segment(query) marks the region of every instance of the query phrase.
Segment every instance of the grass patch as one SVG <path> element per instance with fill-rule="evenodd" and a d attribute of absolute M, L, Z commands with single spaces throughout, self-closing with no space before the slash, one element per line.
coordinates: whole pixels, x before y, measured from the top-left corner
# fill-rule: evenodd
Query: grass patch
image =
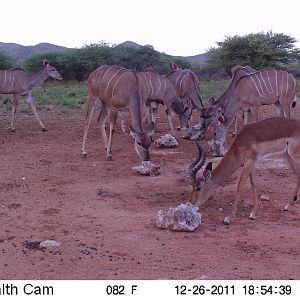
<path fill-rule="evenodd" d="M 86 82 L 81 83 L 75 82 L 47 81 L 42 86 L 34 88 L 32 93 L 34 102 L 38 110 L 49 110 L 50 107 L 61 108 L 62 112 L 66 112 L 70 109 L 85 110 L 88 93 L 87 85 Z M 200 94 L 205 103 L 212 97 L 216 99 L 226 90 L 229 84 L 229 80 L 222 80 L 218 81 L 200 81 Z M 10 100 L 12 96 L 0 94 L 0 108 L 6 109 L 11 111 L 12 106 Z M 22 104 L 18 110 L 18 112 L 27 114 L 30 110 L 29 106 Z M 20 97 L 20 103 L 24 103 L 24 97 Z M 300 91 L 298 89 L 298 96 L 300 95 Z M 297 81 L 300 87 L 300 80 Z"/>

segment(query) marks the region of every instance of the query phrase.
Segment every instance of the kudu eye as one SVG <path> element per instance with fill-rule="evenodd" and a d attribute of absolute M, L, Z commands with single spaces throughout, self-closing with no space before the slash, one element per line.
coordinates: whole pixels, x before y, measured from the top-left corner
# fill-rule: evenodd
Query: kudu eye
<path fill-rule="evenodd" d="M 136 143 L 140 146 L 142 146 L 142 143 L 139 141 Z"/>
<path fill-rule="evenodd" d="M 197 186 L 195 190 L 198 192 L 202 189 L 201 188 L 200 186 Z"/>

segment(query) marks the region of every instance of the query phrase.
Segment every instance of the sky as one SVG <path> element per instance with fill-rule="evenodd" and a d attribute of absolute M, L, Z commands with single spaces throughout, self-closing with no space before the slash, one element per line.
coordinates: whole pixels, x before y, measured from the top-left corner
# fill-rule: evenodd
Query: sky
<path fill-rule="evenodd" d="M 191 56 L 206 52 L 209 48 L 217 46 L 216 42 L 221 42 L 227 37 L 237 35 L 241 36 L 252 33 L 265 32 L 282 33 L 294 37 L 297 41 L 296 46 L 300 48 L 300 0 L 290 0 L 253 0 L 249 1 L 239 0 L 145 0 L 83 0 L 79 1 L 55 0 L 1 0 L 0 42 L 10 42 L 25 45 L 35 45 L 42 42 L 47 42 L 66 47 L 79 48 L 92 43 L 99 43 L 103 41 L 111 45 L 131 41 L 144 45 L 152 45 L 155 50 L 172 55 L 185 56 Z"/>

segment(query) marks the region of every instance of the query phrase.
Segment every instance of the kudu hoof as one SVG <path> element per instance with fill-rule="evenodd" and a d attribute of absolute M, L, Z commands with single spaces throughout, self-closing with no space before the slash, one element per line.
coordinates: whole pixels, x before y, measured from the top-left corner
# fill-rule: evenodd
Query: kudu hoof
<path fill-rule="evenodd" d="M 113 159 L 112 160 L 112 155 L 108 155 L 106 159 L 108 161 L 112 161 Z"/>
<path fill-rule="evenodd" d="M 226 217 L 223 222 L 224 225 L 229 225 L 230 223 L 230 221 L 228 217 Z"/>
<path fill-rule="evenodd" d="M 82 156 L 83 159 L 87 159 L 87 153 L 83 153 Z"/>
<path fill-rule="evenodd" d="M 43 127 L 43 128 L 40 129 L 44 132 L 49 131 L 47 129 Z"/>

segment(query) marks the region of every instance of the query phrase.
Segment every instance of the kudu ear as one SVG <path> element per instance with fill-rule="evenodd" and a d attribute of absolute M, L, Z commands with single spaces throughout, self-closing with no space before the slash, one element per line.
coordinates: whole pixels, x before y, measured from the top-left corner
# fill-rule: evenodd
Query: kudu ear
<path fill-rule="evenodd" d="M 45 59 L 43 61 L 43 67 L 46 68 L 49 66 L 49 62 Z"/>
<path fill-rule="evenodd" d="M 203 172 L 203 176 L 206 183 L 207 182 L 211 179 L 212 167 L 212 162 L 209 162 L 205 168 Z"/>
<path fill-rule="evenodd" d="M 176 64 L 172 62 L 171 61 L 170 66 L 171 70 L 177 70 L 178 68 Z"/>

